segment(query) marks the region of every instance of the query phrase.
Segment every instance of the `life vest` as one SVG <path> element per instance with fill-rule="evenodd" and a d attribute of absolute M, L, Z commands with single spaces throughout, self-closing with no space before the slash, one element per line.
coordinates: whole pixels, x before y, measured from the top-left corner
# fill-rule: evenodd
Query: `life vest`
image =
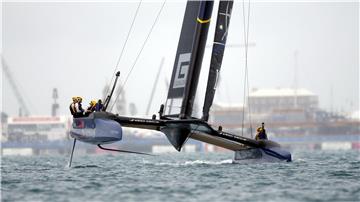
<path fill-rule="evenodd" d="M 75 111 L 74 115 L 73 113 L 74 118 L 82 117 L 85 115 L 83 114 L 84 110 L 83 111 L 82 107 L 81 103 L 75 103 L 74 105 Z"/>
<path fill-rule="evenodd" d="M 81 103 L 77 103 L 75 104 L 76 112 L 79 113 L 83 113 L 84 111 L 82 107 L 82 104 Z"/>

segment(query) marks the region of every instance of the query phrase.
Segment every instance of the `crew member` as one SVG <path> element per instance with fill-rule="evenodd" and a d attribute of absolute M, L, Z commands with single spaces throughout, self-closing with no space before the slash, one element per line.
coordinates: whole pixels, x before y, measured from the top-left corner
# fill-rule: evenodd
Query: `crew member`
<path fill-rule="evenodd" d="M 83 117 L 84 115 L 84 111 L 82 107 L 82 99 L 81 97 L 77 97 L 77 103 L 75 104 L 76 108 L 75 106 L 76 110 L 76 113 L 74 114 L 74 118 Z"/>
<path fill-rule="evenodd" d="M 102 111 L 103 110 L 103 106 L 102 101 L 100 98 L 96 104 L 95 109 L 95 111 Z"/>
<path fill-rule="evenodd" d="M 266 131 L 264 127 L 264 123 L 262 123 L 262 126 L 257 128 L 257 133 L 255 137 L 256 140 L 265 140 L 269 139 L 267 137 Z"/>
<path fill-rule="evenodd" d="M 95 100 L 92 100 L 89 104 L 89 106 L 86 111 L 85 114 L 85 116 L 87 116 L 91 113 L 95 111 L 96 104 L 97 104 Z"/>
<path fill-rule="evenodd" d="M 72 97 L 72 102 L 69 107 L 71 114 L 74 116 L 76 112 L 76 109 L 77 97 Z"/>

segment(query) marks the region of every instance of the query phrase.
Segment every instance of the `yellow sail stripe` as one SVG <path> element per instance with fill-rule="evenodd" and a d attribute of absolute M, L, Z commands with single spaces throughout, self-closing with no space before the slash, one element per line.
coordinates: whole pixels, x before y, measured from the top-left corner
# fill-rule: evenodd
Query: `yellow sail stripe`
<path fill-rule="evenodd" d="M 197 21 L 202 24 L 205 23 L 206 23 L 210 22 L 211 18 L 204 20 L 199 19 L 201 18 L 197 18 Z"/>

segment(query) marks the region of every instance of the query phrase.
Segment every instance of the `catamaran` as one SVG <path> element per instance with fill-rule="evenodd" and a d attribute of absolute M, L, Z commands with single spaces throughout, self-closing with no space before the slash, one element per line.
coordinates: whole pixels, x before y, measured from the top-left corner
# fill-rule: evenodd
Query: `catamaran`
<path fill-rule="evenodd" d="M 225 49 L 233 2 L 232 0 L 219 1 L 215 34 L 213 45 L 205 98 L 203 108 L 203 116 L 199 118 L 193 116 L 193 109 L 203 58 L 214 1 L 188 1 L 187 3 L 173 69 L 166 102 L 161 105 L 158 116 L 154 115 L 150 119 L 122 116 L 106 111 L 121 72 L 117 72 L 113 87 L 104 104 L 104 111 L 96 112 L 91 113 L 88 117 L 74 118 L 73 127 L 70 132 L 74 140 L 69 166 L 71 165 L 74 148 L 77 140 L 97 145 L 100 149 L 113 150 L 102 147 L 101 145 L 113 143 L 122 139 L 122 127 L 138 128 L 159 131 L 163 133 L 176 150 L 180 151 L 189 138 L 211 144 L 231 150 L 235 152 L 234 158 L 234 162 L 240 162 L 244 160 L 288 161 L 291 161 L 291 153 L 285 150 L 276 142 L 269 140 L 257 140 L 226 132 L 221 126 L 214 128 L 208 123 L 210 109 L 212 105 L 218 80 L 223 57 Z M 116 150 L 117 151 L 133 153 L 141 153 L 133 151 Z"/>

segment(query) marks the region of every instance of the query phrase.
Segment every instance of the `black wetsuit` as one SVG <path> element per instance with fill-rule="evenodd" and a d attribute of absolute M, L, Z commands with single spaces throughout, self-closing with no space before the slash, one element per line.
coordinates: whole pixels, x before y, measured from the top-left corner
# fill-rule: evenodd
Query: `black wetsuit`
<path fill-rule="evenodd" d="M 84 117 L 83 116 L 85 115 L 83 114 L 84 110 L 83 111 L 82 107 L 81 103 L 77 103 L 78 105 L 78 109 L 79 111 L 75 113 L 74 112 L 74 116 L 73 114 L 74 118 Z"/>
<path fill-rule="evenodd" d="M 86 111 L 85 114 L 85 116 L 89 116 L 89 114 L 95 111 L 95 105 L 93 106 L 89 106 Z"/>
<path fill-rule="evenodd" d="M 76 112 L 75 106 L 72 105 L 76 103 L 71 103 L 69 107 L 71 113 L 74 117 L 74 115 Z"/>
<path fill-rule="evenodd" d="M 95 106 L 95 111 L 102 111 L 103 109 L 103 104 L 98 102 Z"/>

